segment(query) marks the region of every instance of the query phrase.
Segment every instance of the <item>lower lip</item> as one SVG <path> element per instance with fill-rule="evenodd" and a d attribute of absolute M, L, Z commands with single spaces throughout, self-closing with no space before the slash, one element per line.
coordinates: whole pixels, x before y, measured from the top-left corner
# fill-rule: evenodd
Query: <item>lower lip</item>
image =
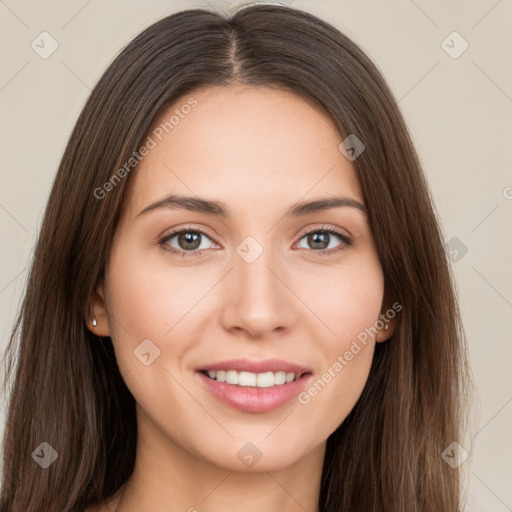
<path fill-rule="evenodd" d="M 266 388 L 261 388 L 250 386 L 246 387 L 220 382 L 210 378 L 201 372 L 197 372 L 197 374 L 209 391 L 217 398 L 226 404 L 238 410 L 249 412 L 268 412 L 283 406 L 297 396 L 305 386 L 312 374 L 305 374 L 297 380 L 284 384 Z"/>

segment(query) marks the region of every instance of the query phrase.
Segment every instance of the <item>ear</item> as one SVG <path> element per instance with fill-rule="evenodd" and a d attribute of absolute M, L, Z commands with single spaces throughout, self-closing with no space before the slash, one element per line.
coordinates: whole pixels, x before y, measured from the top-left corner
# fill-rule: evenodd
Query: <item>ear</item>
<path fill-rule="evenodd" d="M 105 304 L 105 298 L 103 280 L 101 280 L 94 291 L 92 293 L 90 299 L 90 311 L 86 320 L 87 328 L 97 336 L 106 337 L 110 336 L 110 331 L 109 320 Z M 97 322 L 96 326 L 92 324 L 94 317 Z"/>
<path fill-rule="evenodd" d="M 385 294 L 382 307 L 379 317 L 378 325 L 384 325 L 378 332 L 376 336 L 376 342 L 380 343 L 389 340 L 394 334 L 398 324 L 398 317 L 399 313 L 402 309 L 402 305 L 397 302 L 392 303 L 390 294 L 386 293 Z"/>

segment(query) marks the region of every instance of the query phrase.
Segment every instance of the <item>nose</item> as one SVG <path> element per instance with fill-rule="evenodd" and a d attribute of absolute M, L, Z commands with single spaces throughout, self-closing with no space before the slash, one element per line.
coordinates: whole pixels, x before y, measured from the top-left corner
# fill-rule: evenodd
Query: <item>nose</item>
<path fill-rule="evenodd" d="M 299 301 L 289 287 L 286 270 L 283 270 L 283 263 L 274 258 L 271 250 L 265 250 L 253 261 L 249 263 L 237 254 L 234 255 L 233 267 L 223 293 L 225 293 L 222 314 L 222 323 L 224 328 L 233 333 L 242 333 L 250 339 L 267 339 L 276 333 L 283 333 L 288 331 L 296 320 Z"/>

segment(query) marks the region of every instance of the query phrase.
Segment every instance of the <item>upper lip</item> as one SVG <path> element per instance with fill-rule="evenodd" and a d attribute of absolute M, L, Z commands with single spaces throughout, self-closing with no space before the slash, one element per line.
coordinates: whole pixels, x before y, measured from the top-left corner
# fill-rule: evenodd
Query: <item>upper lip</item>
<path fill-rule="evenodd" d="M 244 371 L 254 373 L 277 372 L 277 371 L 292 372 L 298 375 L 312 372 L 309 368 L 293 363 L 282 360 L 272 359 L 257 361 L 246 359 L 237 359 L 235 360 L 228 360 L 202 366 L 197 368 L 197 371 L 229 370 Z"/>

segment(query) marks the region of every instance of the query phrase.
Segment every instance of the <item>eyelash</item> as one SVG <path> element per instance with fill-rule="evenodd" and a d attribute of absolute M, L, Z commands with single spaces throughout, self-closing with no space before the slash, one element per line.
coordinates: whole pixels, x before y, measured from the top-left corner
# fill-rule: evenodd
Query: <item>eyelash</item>
<path fill-rule="evenodd" d="M 201 256 L 204 250 L 184 251 L 173 248 L 166 243 L 175 236 L 180 234 L 189 232 L 198 233 L 212 240 L 212 237 L 202 229 L 189 227 L 174 231 L 160 239 L 159 244 L 163 249 L 182 257 L 195 256 Z M 305 249 L 309 254 L 313 253 L 320 256 L 328 256 L 343 250 L 344 247 L 352 244 L 351 239 L 339 231 L 335 229 L 327 227 L 321 227 L 309 231 L 305 233 L 300 237 L 299 241 L 303 239 L 306 236 L 313 233 L 327 233 L 337 236 L 341 239 L 342 243 L 340 247 L 333 249 L 323 249 L 321 250 Z"/>

